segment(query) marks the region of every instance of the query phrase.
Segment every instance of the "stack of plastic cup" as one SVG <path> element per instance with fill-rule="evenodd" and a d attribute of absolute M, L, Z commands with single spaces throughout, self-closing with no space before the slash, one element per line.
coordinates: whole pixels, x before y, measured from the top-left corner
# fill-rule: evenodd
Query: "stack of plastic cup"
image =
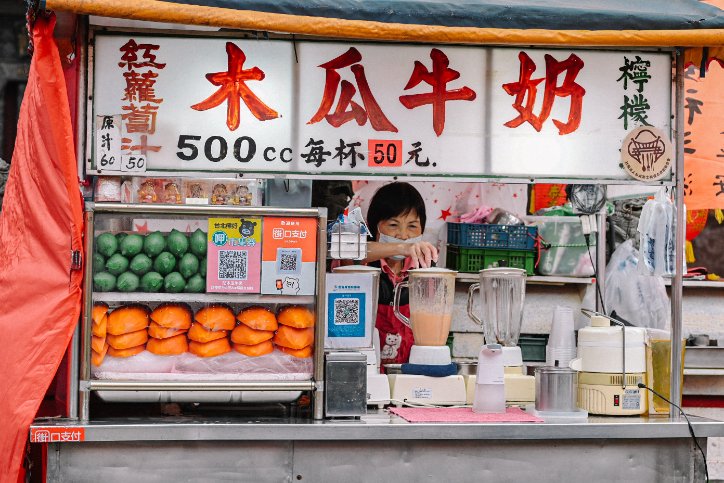
<path fill-rule="evenodd" d="M 568 367 L 571 360 L 576 359 L 576 350 L 573 311 L 572 308 L 563 306 L 556 306 L 553 316 L 550 335 L 546 349 L 546 365 L 551 366 Z"/>

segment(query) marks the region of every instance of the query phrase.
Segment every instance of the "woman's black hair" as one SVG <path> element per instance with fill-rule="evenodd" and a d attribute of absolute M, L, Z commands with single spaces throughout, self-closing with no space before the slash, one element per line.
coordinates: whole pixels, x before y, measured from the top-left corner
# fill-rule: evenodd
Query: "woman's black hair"
<path fill-rule="evenodd" d="M 411 184 L 404 182 L 393 182 L 379 188 L 375 193 L 371 199 L 367 214 L 367 222 L 373 238 L 377 240 L 378 225 L 381 221 L 407 214 L 413 211 L 419 216 L 422 231 L 424 232 L 426 221 L 425 203 L 420 193 Z"/>

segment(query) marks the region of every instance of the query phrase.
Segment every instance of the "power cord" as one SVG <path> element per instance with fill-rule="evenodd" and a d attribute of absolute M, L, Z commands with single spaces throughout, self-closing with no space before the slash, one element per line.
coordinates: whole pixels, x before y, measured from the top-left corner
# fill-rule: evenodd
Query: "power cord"
<path fill-rule="evenodd" d="M 652 392 L 652 393 L 671 405 L 675 407 L 679 410 L 680 414 L 683 415 L 686 420 L 690 434 L 696 446 L 701 453 L 703 458 L 706 482 L 709 483 L 709 477 L 708 472 L 706 455 L 696 438 L 693 428 L 687 414 L 683 411 L 681 407 L 671 401 L 653 389 L 649 387 L 643 383 L 638 383 L 638 387 L 642 389 L 646 389 Z"/>
<path fill-rule="evenodd" d="M 595 215 L 584 215 L 586 214 L 580 216 L 581 223 L 587 252 L 593 268 L 594 272 L 596 292 L 600 301 L 601 307 L 601 311 L 605 314 L 607 314 L 602 293 L 600 289 L 599 278 L 599 271 L 597 265 L 594 261 L 591 254 L 591 250 L 590 237 L 592 232 L 597 232 L 596 222 L 594 216 Z"/>

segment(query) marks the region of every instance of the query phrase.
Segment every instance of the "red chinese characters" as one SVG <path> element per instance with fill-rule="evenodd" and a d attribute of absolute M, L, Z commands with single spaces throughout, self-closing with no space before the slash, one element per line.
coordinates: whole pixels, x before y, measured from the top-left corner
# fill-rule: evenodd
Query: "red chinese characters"
<path fill-rule="evenodd" d="M 122 100 L 124 103 L 121 107 L 123 111 L 122 118 L 127 135 L 140 134 L 143 140 L 140 145 L 132 145 L 134 140 L 130 138 L 123 138 L 122 150 L 139 151 L 159 151 L 160 147 L 156 146 L 149 146 L 146 141 L 147 135 L 155 133 L 158 107 L 163 103 L 163 99 L 156 97 L 155 86 L 158 76 L 158 71 L 165 68 L 167 64 L 158 62 L 155 52 L 159 49 L 159 45 L 149 44 L 138 44 L 134 39 L 130 39 L 119 49 L 122 53 L 118 66 L 127 70 L 122 74 L 126 83 Z"/>
<path fill-rule="evenodd" d="M 412 74 L 404 89 L 408 90 L 424 82 L 432 86 L 432 92 L 421 94 L 404 95 L 399 97 L 400 102 L 408 109 L 413 109 L 420 106 L 431 104 L 433 108 L 433 128 L 438 137 L 442 134 L 445 124 L 446 101 L 457 100 L 473 101 L 476 97 L 476 93 L 467 86 L 458 89 L 446 90 L 447 84 L 460 77 L 459 72 L 449 68 L 449 59 L 440 49 L 432 48 L 430 55 L 432 62 L 432 73 L 421 62 L 415 61 Z"/>
<path fill-rule="evenodd" d="M 317 111 L 307 124 L 314 124 L 326 119 L 328 123 L 334 127 L 338 127 L 354 119 L 360 127 L 369 120 L 372 127 L 377 131 L 399 132 L 398 130 L 385 115 L 373 95 L 365 74 L 364 67 L 360 64 L 362 57 L 360 53 L 356 48 L 352 47 L 343 54 L 330 61 L 318 66 L 326 70 L 325 86 L 321 102 Z M 337 70 L 350 67 L 357 84 L 357 89 L 350 81 L 342 80 Z M 363 107 L 351 99 L 357 93 L 358 88 Z M 341 91 L 335 110 L 331 111 L 341 85 Z"/>
<path fill-rule="evenodd" d="M 515 128 L 526 122 L 530 123 L 539 133 L 550 114 L 556 97 L 570 97 L 569 119 L 565 122 L 553 119 L 553 123 L 558 129 L 560 135 L 572 133 L 580 126 L 583 100 L 586 90 L 574 81 L 584 65 L 583 61 L 573 53 L 565 61 L 558 61 L 549 54 L 545 54 L 546 72 L 545 78 L 531 79 L 536 69 L 536 65 L 530 57 L 524 52 L 520 52 L 518 56 L 520 63 L 520 72 L 518 82 L 503 84 L 503 88 L 509 95 L 516 96 L 513 106 L 520 115 L 516 118 L 503 124 L 511 128 Z M 538 115 L 533 114 L 538 87 L 541 81 L 545 81 L 542 105 Z M 558 77 L 565 72 L 562 84 L 558 85 Z"/>
<path fill-rule="evenodd" d="M 227 72 L 210 73 L 205 76 L 212 84 L 220 87 L 216 92 L 202 102 L 192 105 L 193 109 L 201 111 L 210 109 L 219 106 L 222 102 L 227 101 L 227 125 L 232 132 L 239 127 L 240 119 L 241 99 L 255 118 L 261 121 L 271 120 L 279 117 L 278 113 L 263 102 L 247 85 L 246 81 L 262 81 L 266 76 L 260 68 L 243 69 L 246 56 L 242 50 L 231 42 L 227 42 L 226 47 L 228 62 L 228 68 Z"/>

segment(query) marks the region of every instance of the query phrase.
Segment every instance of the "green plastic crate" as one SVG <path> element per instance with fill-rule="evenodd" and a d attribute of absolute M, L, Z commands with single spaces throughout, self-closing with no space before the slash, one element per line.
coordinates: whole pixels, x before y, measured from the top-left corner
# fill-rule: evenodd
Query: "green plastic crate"
<path fill-rule="evenodd" d="M 497 267 L 500 260 L 506 260 L 509 267 L 525 269 L 528 275 L 533 275 L 534 271 L 534 264 L 535 252 L 531 251 L 466 248 L 448 244 L 447 247 L 447 268 L 463 272 L 477 272 L 482 269 L 494 267 Z"/>
<path fill-rule="evenodd" d="M 546 358 L 546 347 L 549 336 L 541 334 L 521 334 L 519 338 L 518 345 L 521 349 L 522 358 L 524 361 L 537 362 L 545 362 Z"/>

